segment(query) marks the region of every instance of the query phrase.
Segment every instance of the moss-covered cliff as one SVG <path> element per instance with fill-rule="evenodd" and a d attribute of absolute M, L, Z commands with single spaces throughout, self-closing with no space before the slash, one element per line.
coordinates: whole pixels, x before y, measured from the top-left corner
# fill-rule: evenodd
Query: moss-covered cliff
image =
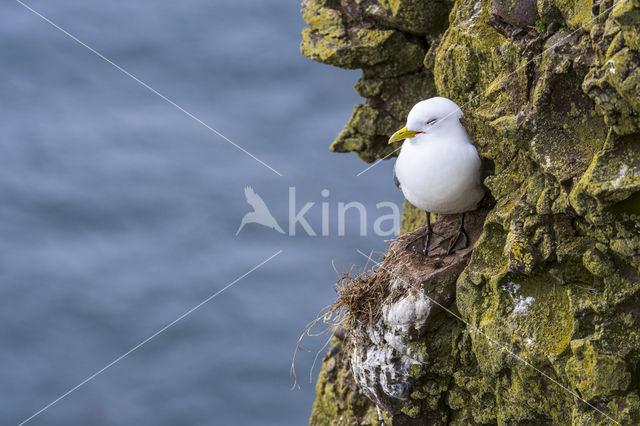
<path fill-rule="evenodd" d="M 410 107 L 419 100 L 437 95 L 450 97 L 463 108 L 465 124 L 481 155 L 493 161 L 496 172 L 484 181 L 496 202 L 485 217 L 478 240 L 460 268 L 423 279 L 416 271 L 404 294 L 388 300 L 381 310 L 389 309 L 404 296 L 415 309 L 432 290 L 453 283 L 452 297 L 448 319 L 414 316 L 406 325 L 410 346 L 426 352 L 410 363 L 397 362 L 409 356 L 393 345 L 403 338 L 400 328 L 389 334 L 370 329 L 362 336 L 363 326 L 351 326 L 351 350 L 334 349 L 324 362 L 311 424 L 377 424 L 372 398 L 394 424 L 612 424 L 640 424 L 640 95 L 640 0 L 480 0 L 434 1 L 406 0 L 304 0 L 303 17 L 310 27 L 303 32 L 302 52 L 314 60 L 346 68 L 361 68 L 364 73 L 355 90 L 367 100 L 356 108 L 348 123 L 331 147 L 338 152 L 354 151 L 367 162 L 393 154 L 385 140 L 402 124 Z M 403 231 L 411 231 L 422 224 L 422 215 L 405 204 Z M 373 360 L 366 351 L 389 351 Z M 398 286 L 397 277 L 387 275 L 388 286 Z M 363 359 L 371 373 L 361 377 Z M 427 268 L 418 264 L 402 268 Z"/>

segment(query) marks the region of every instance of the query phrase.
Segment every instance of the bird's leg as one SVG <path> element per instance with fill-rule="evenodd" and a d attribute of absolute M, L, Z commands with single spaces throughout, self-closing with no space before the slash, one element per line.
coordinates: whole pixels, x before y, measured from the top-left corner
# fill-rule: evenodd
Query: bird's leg
<path fill-rule="evenodd" d="M 464 220 L 465 214 L 464 211 L 461 215 L 461 219 L 459 228 L 457 234 L 454 235 L 449 244 L 447 250 L 446 255 L 448 255 L 454 251 L 453 249 L 459 241 L 462 236 L 463 241 L 463 245 L 459 248 L 463 249 L 468 247 L 469 238 L 464 228 Z"/>
<path fill-rule="evenodd" d="M 449 243 L 447 247 L 446 256 L 456 251 L 454 248 L 462 237 L 463 245 L 458 249 L 463 249 L 468 247 L 468 236 L 464 228 L 464 219 L 465 213 L 461 213 L 461 220 L 459 228 L 456 233 L 444 238 L 439 242 L 429 249 L 433 250 L 441 246 L 445 241 L 449 240 Z"/>
<path fill-rule="evenodd" d="M 426 231 L 424 237 L 422 236 L 418 237 L 411 241 L 406 245 L 406 250 L 412 250 L 413 245 L 420 239 L 424 238 L 424 246 L 422 251 L 425 256 L 428 254 L 430 240 L 432 232 L 430 220 L 430 213 L 426 211 Z"/>
<path fill-rule="evenodd" d="M 431 228 L 430 218 L 430 214 L 428 211 L 426 214 L 426 231 L 425 235 L 423 251 L 423 255 L 426 256 L 428 255 L 430 239 L 432 231 Z"/>

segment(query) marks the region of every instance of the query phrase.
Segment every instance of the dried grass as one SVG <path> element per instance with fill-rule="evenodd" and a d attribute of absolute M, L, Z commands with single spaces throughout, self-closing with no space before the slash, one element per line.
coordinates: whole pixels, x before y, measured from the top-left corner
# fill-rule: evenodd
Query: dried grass
<path fill-rule="evenodd" d="M 337 327 L 341 327 L 347 331 L 345 339 L 346 353 L 353 342 L 351 338 L 356 330 L 363 330 L 374 325 L 381 318 L 383 301 L 396 295 L 391 292 L 390 278 L 385 269 L 376 267 L 368 268 L 368 264 L 361 270 L 354 266 L 347 270 L 344 266 L 342 271 L 338 272 L 334 262 L 334 269 L 338 276 L 335 288 L 337 295 L 336 301 L 322 310 L 314 320 L 308 324 L 298 340 L 291 364 L 291 374 L 294 379 L 293 388 L 297 386 L 295 363 L 297 352 L 310 352 L 302 348 L 302 341 L 306 336 L 315 337 L 334 332 Z M 394 260 L 389 257 L 397 257 L 396 252 L 389 250 L 383 263 Z M 318 332 L 312 331 L 320 324 L 325 326 Z M 314 365 L 319 353 L 328 345 L 326 343 L 315 356 Z"/>

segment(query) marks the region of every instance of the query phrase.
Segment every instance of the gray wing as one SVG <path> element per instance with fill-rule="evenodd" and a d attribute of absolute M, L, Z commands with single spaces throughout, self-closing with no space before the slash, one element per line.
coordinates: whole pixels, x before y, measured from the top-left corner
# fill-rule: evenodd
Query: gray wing
<path fill-rule="evenodd" d="M 397 177 L 396 172 L 396 165 L 394 162 L 393 173 L 393 178 L 394 182 L 397 187 L 397 188 L 401 190 L 401 186 L 400 182 Z"/>

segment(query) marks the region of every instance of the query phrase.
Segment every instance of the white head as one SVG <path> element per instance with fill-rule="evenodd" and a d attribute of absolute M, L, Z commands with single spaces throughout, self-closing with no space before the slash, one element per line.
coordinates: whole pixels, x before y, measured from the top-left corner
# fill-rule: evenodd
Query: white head
<path fill-rule="evenodd" d="M 392 135 L 388 143 L 390 143 L 405 139 L 411 138 L 419 134 L 429 133 L 439 129 L 447 128 L 452 124 L 456 126 L 461 126 L 459 121 L 462 116 L 462 112 L 456 103 L 447 98 L 441 97 L 435 97 L 420 102 L 415 105 L 408 114 L 407 125 Z"/>

